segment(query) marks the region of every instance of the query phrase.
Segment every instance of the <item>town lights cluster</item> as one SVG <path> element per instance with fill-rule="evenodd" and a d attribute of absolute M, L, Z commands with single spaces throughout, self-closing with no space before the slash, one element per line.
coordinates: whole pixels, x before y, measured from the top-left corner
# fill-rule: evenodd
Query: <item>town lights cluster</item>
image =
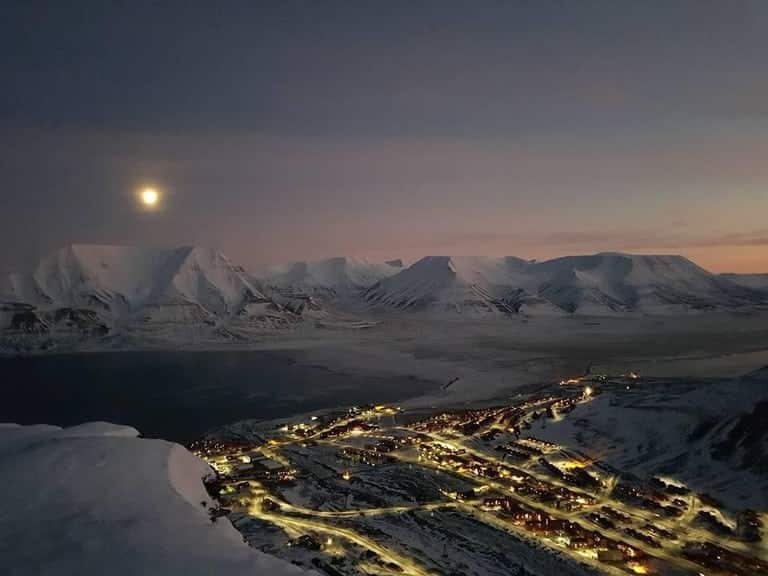
<path fill-rule="evenodd" d="M 512 404 L 475 409 L 447 411 L 411 418 L 395 406 L 373 405 L 316 415 L 261 432 L 251 441 L 230 442 L 210 440 L 192 446 L 217 471 L 218 477 L 207 486 L 221 505 L 212 515 L 235 512 L 276 524 L 292 536 L 285 548 L 309 551 L 353 572 L 380 573 L 395 572 L 417 576 L 432 574 L 419 560 L 376 540 L 377 531 L 364 529 L 366 518 L 410 513 L 436 514 L 450 508 L 504 532 L 528 538 L 595 567 L 609 567 L 630 574 L 657 574 L 660 566 L 673 571 L 698 566 L 704 573 L 730 573 L 740 576 L 768 573 L 768 563 L 744 553 L 746 543 L 762 542 L 762 516 L 749 509 L 731 518 L 713 496 L 694 492 L 675 478 L 655 477 L 644 480 L 625 475 L 593 457 L 551 441 L 538 434 L 603 394 L 626 394 L 626 387 L 638 377 L 631 374 L 613 379 L 601 376 L 564 380 L 554 392 L 524 396 Z M 315 491 L 319 477 L 329 505 L 310 509 L 287 500 L 290 487 L 306 482 Z M 382 501 L 383 486 L 400 478 L 405 482 L 391 486 L 391 494 L 414 493 L 410 499 L 361 508 L 355 502 Z M 413 484 L 415 478 L 432 478 L 443 483 L 438 500 L 419 501 L 420 495 L 435 492 Z M 469 488 L 456 489 L 456 479 Z"/>

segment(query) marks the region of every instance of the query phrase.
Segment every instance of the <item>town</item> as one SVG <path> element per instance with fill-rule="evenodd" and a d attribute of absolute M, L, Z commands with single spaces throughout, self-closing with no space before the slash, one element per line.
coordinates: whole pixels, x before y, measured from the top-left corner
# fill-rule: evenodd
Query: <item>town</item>
<path fill-rule="evenodd" d="M 531 424 L 542 419 L 560 420 L 607 391 L 622 391 L 639 378 L 635 373 L 619 377 L 591 376 L 565 380 L 545 391 L 524 396 L 506 405 L 410 414 L 394 406 L 366 406 L 312 416 L 240 434 L 197 441 L 191 448 L 217 471 L 207 486 L 216 504 L 209 505 L 212 522 L 226 515 L 249 541 L 248 522 L 262 522 L 281 529 L 281 537 L 252 543 L 333 576 L 359 574 L 461 574 L 461 561 L 445 551 L 438 555 L 414 549 L 399 524 L 411 517 L 435 540 L 440 540 L 441 518 L 487 527 L 502 546 L 505 540 L 542 546 L 576 573 L 641 574 L 701 574 L 768 575 L 768 562 L 762 557 L 763 525 L 760 514 L 753 510 L 727 511 L 713 495 L 695 492 L 673 478 L 640 478 L 607 465 L 592 456 L 531 435 Z"/>

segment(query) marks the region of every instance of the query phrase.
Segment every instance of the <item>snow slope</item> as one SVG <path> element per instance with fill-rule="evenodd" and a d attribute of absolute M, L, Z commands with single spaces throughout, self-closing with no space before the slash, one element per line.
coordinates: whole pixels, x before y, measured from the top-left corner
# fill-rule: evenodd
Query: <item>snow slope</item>
<path fill-rule="evenodd" d="M 768 507 L 768 376 L 767 368 L 740 378 L 717 380 L 642 379 L 628 383 L 628 387 L 604 392 L 589 403 L 579 405 L 568 417 L 556 422 L 543 420 L 533 423 L 530 435 L 576 449 L 618 468 L 643 476 L 661 475 L 681 480 L 697 491 L 718 493 L 732 508 L 753 507 L 762 511 Z"/>
<path fill-rule="evenodd" d="M 206 322 L 213 325 L 234 317 L 251 318 L 267 324 L 282 314 L 281 307 L 258 290 L 243 269 L 234 265 L 223 255 L 215 250 L 191 246 L 168 249 L 91 245 L 71 245 L 45 257 L 31 274 L 13 274 L 0 279 L 0 328 L 8 328 L 23 333 L 49 333 L 60 329 L 83 334 L 107 334 L 129 323 L 189 325 Z"/>
<path fill-rule="evenodd" d="M 528 280 L 525 274 L 528 264 L 523 260 L 511 258 L 428 256 L 422 259 L 396 275 L 378 282 L 364 293 L 364 298 L 371 304 L 402 310 L 415 310 L 427 308 L 474 314 L 495 314 L 514 313 L 516 309 L 512 300 Z"/>
<path fill-rule="evenodd" d="M 728 273 L 719 275 L 730 282 L 749 288 L 766 292 L 768 292 L 768 273 L 743 274 Z"/>
<path fill-rule="evenodd" d="M 535 267 L 535 273 L 545 280 L 539 287 L 539 293 L 564 309 L 570 311 L 584 311 L 588 308 L 618 311 L 636 309 L 647 311 L 663 311 L 670 308 L 699 308 L 736 306 L 758 302 L 758 296 L 743 288 L 732 284 L 701 268 L 682 256 L 653 256 L 612 253 L 602 253 L 591 256 L 571 256 L 543 262 Z"/>
<path fill-rule="evenodd" d="M 613 253 L 602 253 L 589 256 L 570 256 L 537 263 L 512 257 L 498 258 L 436 256 L 423 258 L 398 274 L 380 281 L 364 292 L 365 299 L 374 306 L 402 310 L 452 311 L 461 313 L 506 314 L 516 312 L 532 313 L 543 312 L 551 313 L 612 314 L 629 312 L 664 313 L 755 305 L 766 301 L 766 295 L 710 273 L 681 256 L 648 256 Z"/>
<path fill-rule="evenodd" d="M 44 425 L 22 427 L 0 424 L 0 473 L 4 488 L 0 503 L 0 573 L 10 576 L 44 575 L 49 576 L 80 576 L 109 574 L 115 576 L 142 576 L 154 574 L 189 576 L 214 574 L 287 576 L 307 573 L 299 568 L 248 547 L 231 524 L 223 518 L 213 524 L 201 502 L 210 502 L 200 479 L 211 472 L 207 465 L 181 446 L 160 440 L 139 439 L 137 431 L 131 428 L 103 423 L 93 423 L 66 429 Z"/>
<path fill-rule="evenodd" d="M 267 268 L 254 274 L 264 286 L 282 291 L 327 297 L 346 297 L 356 295 L 359 291 L 372 285 L 382 279 L 396 274 L 402 267 L 402 262 L 380 263 L 358 258 L 338 257 L 311 262 L 301 261 Z"/>
<path fill-rule="evenodd" d="M 0 349 L 33 350 L 78 346 L 95 337 L 121 347 L 150 342 L 195 343 L 225 339 L 247 340 L 266 330 L 288 328 L 305 318 L 323 326 L 355 326 L 372 311 L 422 311 L 453 316 L 565 315 L 678 314 L 711 309 L 733 309 L 768 304 L 768 293 L 712 274 L 680 256 L 647 256 L 607 253 L 585 256 L 569 256 L 538 263 L 517 258 L 429 256 L 404 269 L 399 261 L 380 263 L 351 258 L 335 258 L 314 262 L 296 262 L 250 274 L 215 250 L 197 247 L 162 249 L 119 246 L 71 245 L 43 259 L 31 274 L 11 274 L 0 278 Z"/>
<path fill-rule="evenodd" d="M 114 314 L 137 310 L 148 305 L 193 303 L 216 315 L 235 311 L 247 301 L 266 298 L 249 283 L 242 271 L 231 264 L 227 258 L 214 250 L 190 246 L 171 249 L 151 249 L 122 246 L 70 245 L 43 259 L 30 277 L 17 276 L 5 283 L 10 289 L 3 298 L 36 304 L 54 303 L 63 306 L 94 306 Z"/>

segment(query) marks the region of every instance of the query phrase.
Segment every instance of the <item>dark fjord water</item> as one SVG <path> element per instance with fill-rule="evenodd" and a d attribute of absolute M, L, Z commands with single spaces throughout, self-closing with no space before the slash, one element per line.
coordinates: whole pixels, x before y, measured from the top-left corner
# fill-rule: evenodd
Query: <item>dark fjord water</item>
<path fill-rule="evenodd" d="M 0 358 L 0 421 L 24 424 L 43 423 L 68 426 L 88 421 L 101 420 L 134 426 L 146 437 L 158 437 L 184 442 L 197 438 L 212 428 L 248 418 L 273 419 L 318 409 L 376 402 L 392 402 L 415 396 L 434 388 L 434 383 L 416 379 L 367 376 L 334 372 L 321 367 L 297 364 L 290 357 L 277 353 L 254 351 L 210 351 L 202 352 L 136 351 L 12 358 Z"/>

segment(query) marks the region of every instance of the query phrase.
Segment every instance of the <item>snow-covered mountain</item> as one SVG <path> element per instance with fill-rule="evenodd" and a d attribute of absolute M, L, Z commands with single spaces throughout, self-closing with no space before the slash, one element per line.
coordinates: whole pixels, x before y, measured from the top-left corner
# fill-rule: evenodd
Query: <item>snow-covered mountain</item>
<path fill-rule="evenodd" d="M 260 287 L 265 294 L 287 310 L 309 317 L 324 318 L 330 309 L 355 307 L 361 303 L 360 293 L 378 281 L 398 273 L 402 268 L 402 261 L 375 262 L 360 258 L 336 257 L 317 261 L 301 261 L 266 267 L 253 272 L 254 284 Z"/>
<path fill-rule="evenodd" d="M 214 250 L 195 247 L 184 247 L 172 249 L 151 249 L 121 246 L 71 245 L 56 252 L 43 259 L 32 275 L 14 274 L 5 279 L 5 284 L 0 289 L 3 299 L 42 305 L 52 303 L 59 305 L 94 307 L 115 314 L 138 310 L 149 305 L 195 304 L 213 314 L 225 314 L 235 312 L 248 302 L 267 299 L 246 278 L 242 270 L 232 265 L 226 257 Z"/>
<path fill-rule="evenodd" d="M 768 292 L 768 273 L 741 274 L 733 273 L 727 273 L 725 274 L 721 274 L 720 277 L 739 285 L 756 290 Z"/>
<path fill-rule="evenodd" d="M 212 249 L 193 247 L 164 249 L 92 245 L 71 245 L 45 257 L 31 274 L 12 274 L 0 280 L 0 302 L 13 327 L 28 331 L 48 331 L 52 324 L 68 323 L 84 329 L 89 327 L 103 333 L 116 325 L 130 321 L 187 323 L 192 322 L 214 322 L 219 319 L 241 316 L 263 317 L 280 313 L 280 308 L 253 285 L 242 268 L 235 266 L 222 254 Z"/>
<path fill-rule="evenodd" d="M 453 311 L 466 314 L 553 313 L 607 314 L 631 312 L 661 313 L 755 305 L 768 301 L 765 294 L 710 273 L 681 256 L 650 256 L 613 253 L 602 253 L 588 256 L 569 256 L 538 263 L 512 257 L 496 258 L 435 256 L 423 258 L 398 274 L 380 281 L 364 292 L 365 300 L 376 307 L 403 310 Z"/>
<path fill-rule="evenodd" d="M 634 255 L 614 253 L 602 253 L 591 256 L 577 256 L 554 259 L 534 266 L 534 274 L 543 281 L 539 284 L 539 294 L 568 312 L 592 312 L 637 310 L 651 312 L 658 312 L 744 306 L 764 302 L 762 295 L 729 282 L 705 270 L 682 256 L 665 255 L 661 256 Z"/>
<path fill-rule="evenodd" d="M 543 262 L 527 261 L 519 258 L 428 256 L 403 269 L 401 261 L 377 262 L 351 258 L 334 258 L 313 262 L 296 262 L 249 273 L 215 250 L 197 247 L 162 249 L 119 246 L 71 245 L 43 258 L 32 273 L 0 276 L 0 329 L 7 337 L 29 334 L 74 338 L 120 335 L 126 343 L 151 339 L 198 342 L 208 338 L 250 338 L 254 330 L 291 326 L 303 319 L 327 325 L 345 315 L 345 325 L 354 326 L 365 311 L 421 311 L 478 316 L 651 313 L 674 314 L 696 310 L 725 309 L 768 304 L 768 291 L 757 289 L 759 282 L 712 274 L 680 256 L 647 256 L 607 253 L 585 256 L 568 256 Z"/>
<path fill-rule="evenodd" d="M 369 304 L 400 310 L 417 310 L 426 308 L 455 311 L 460 313 L 507 314 L 516 312 L 519 307 L 517 290 L 527 283 L 526 271 L 529 263 L 516 258 L 498 258 L 430 256 L 421 259 L 408 268 L 393 276 L 378 282 L 365 291 L 364 297 Z"/>
<path fill-rule="evenodd" d="M 359 258 L 336 257 L 312 262 L 302 261 L 270 267 L 254 273 L 265 288 L 278 290 L 287 293 L 298 293 L 322 297 L 348 297 L 357 295 L 361 290 L 369 287 L 380 280 L 401 272 L 403 262 L 395 261 L 381 263 Z"/>

